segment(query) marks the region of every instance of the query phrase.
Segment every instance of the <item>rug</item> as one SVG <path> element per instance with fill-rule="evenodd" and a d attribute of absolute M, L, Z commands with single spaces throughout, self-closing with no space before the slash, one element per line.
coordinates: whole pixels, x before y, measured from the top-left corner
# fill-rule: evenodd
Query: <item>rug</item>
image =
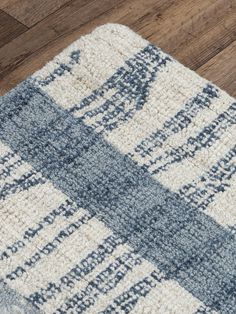
<path fill-rule="evenodd" d="M 236 182 L 235 178 L 236 166 L 236 102 L 228 94 L 183 66 L 167 54 L 122 25 L 106 24 L 76 41 L 45 66 L 0 99 L 0 208 L 1 212 L 0 257 L 0 314 L 70 314 L 74 313 L 197 314 L 236 313 Z"/>

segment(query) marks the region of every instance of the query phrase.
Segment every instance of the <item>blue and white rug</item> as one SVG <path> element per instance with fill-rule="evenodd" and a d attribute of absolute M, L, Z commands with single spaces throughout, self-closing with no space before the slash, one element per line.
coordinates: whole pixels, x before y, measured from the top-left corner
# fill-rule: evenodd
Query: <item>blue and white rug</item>
<path fill-rule="evenodd" d="M 57 56 L 43 68 L 0 99 L 0 314 L 56 314 L 93 313 L 108 314 L 118 313 L 147 314 L 197 314 L 236 313 L 236 179 L 236 101 L 213 84 L 205 80 L 124 26 L 109 24 L 98 28 L 91 34 L 81 38 Z"/>

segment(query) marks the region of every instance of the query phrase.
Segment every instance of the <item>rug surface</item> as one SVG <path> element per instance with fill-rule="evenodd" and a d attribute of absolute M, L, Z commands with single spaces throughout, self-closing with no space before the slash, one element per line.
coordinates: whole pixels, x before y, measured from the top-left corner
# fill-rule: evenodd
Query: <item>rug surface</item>
<path fill-rule="evenodd" d="M 0 314 L 61 314 L 84 313 L 191 314 L 236 313 L 236 179 L 236 101 L 226 93 L 183 66 L 171 57 L 122 25 L 107 24 L 78 40 L 57 56 L 43 68 L 0 99 Z"/>

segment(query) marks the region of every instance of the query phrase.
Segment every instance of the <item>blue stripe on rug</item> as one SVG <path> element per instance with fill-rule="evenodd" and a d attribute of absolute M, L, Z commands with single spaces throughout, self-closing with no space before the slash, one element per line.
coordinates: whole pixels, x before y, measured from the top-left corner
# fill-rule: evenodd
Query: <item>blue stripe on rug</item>
<path fill-rule="evenodd" d="M 93 119 L 92 127 L 101 133 L 112 131 L 131 119 L 132 119 L 136 112 L 144 107 L 147 99 L 149 95 L 149 91 L 158 74 L 158 71 L 166 66 L 168 62 L 173 62 L 169 56 L 163 56 L 161 50 L 150 44 L 149 44 L 133 57 L 124 62 L 124 66 L 120 67 L 117 71 L 98 88 L 93 91 L 89 96 L 83 99 L 76 105 L 69 109 L 69 112 L 77 114 L 76 113 L 85 108 L 90 106 L 95 102 L 101 102 L 101 104 L 92 109 L 89 109 L 79 118 L 83 121 Z M 112 90 L 114 91 L 112 96 L 105 95 Z"/>
<path fill-rule="evenodd" d="M 234 234 L 203 213 L 190 206 L 176 194 L 167 189 L 151 177 L 146 170 L 139 166 L 128 157 L 120 153 L 101 136 L 90 127 L 84 125 L 82 121 L 61 108 L 50 98 L 28 80 L 24 82 L 0 100 L 0 138 L 47 178 L 53 182 L 55 186 L 72 198 L 77 204 L 89 210 L 92 215 L 94 214 L 116 233 L 122 237 L 139 253 L 154 264 L 166 274 L 167 278 L 176 280 L 183 287 L 206 304 L 223 313 L 234 313 L 236 274 L 235 266 L 236 244 Z"/>
<path fill-rule="evenodd" d="M 195 96 L 190 98 L 178 112 L 170 118 L 167 119 L 163 124 L 162 128 L 156 130 L 149 135 L 138 144 L 135 148 L 135 152 L 139 153 L 141 157 L 144 157 L 151 154 L 156 147 L 162 147 L 166 140 L 171 136 L 180 132 L 185 128 L 190 127 L 193 118 L 195 117 L 205 109 L 210 107 L 212 100 L 219 97 L 219 91 L 211 84 L 207 83 L 207 85 Z"/>
<path fill-rule="evenodd" d="M 63 63 L 60 64 L 44 79 L 38 80 L 39 85 L 42 86 L 47 86 L 49 85 L 59 77 L 63 76 L 66 73 L 71 73 L 74 66 L 80 62 L 80 51 L 78 50 L 74 51 L 70 54 L 70 59 L 68 63 L 67 64 Z"/>
<path fill-rule="evenodd" d="M 4 283 L 0 280 L 0 313 L 3 314 L 8 314 L 6 313 L 13 314 L 21 313 L 34 314 L 43 314 L 42 312 L 38 310 L 25 300 L 23 296 L 21 295 L 16 291 L 10 288 Z"/>
<path fill-rule="evenodd" d="M 177 163 L 181 163 L 183 160 L 188 159 L 194 158 L 197 153 L 203 149 L 209 148 L 219 140 L 220 140 L 223 135 L 232 125 L 236 124 L 236 103 L 232 103 L 225 111 L 221 113 L 212 121 L 207 125 L 194 137 L 189 137 L 184 144 L 167 150 L 162 154 L 154 159 L 148 162 L 147 167 L 158 165 L 152 172 L 154 174 L 160 173 L 160 172 L 168 170 L 171 166 Z"/>

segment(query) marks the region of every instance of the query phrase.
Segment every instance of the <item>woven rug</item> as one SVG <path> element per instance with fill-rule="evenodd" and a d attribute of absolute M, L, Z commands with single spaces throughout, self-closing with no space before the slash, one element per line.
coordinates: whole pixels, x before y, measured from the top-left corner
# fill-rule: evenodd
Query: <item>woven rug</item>
<path fill-rule="evenodd" d="M 236 217 L 235 142 L 236 102 L 228 94 L 183 66 L 171 57 L 124 26 L 109 23 L 75 42 L 44 67 L 0 99 L 0 204 L 1 216 L 0 227 L 0 314 L 70 314 L 74 313 L 197 314 L 236 313 Z"/>

